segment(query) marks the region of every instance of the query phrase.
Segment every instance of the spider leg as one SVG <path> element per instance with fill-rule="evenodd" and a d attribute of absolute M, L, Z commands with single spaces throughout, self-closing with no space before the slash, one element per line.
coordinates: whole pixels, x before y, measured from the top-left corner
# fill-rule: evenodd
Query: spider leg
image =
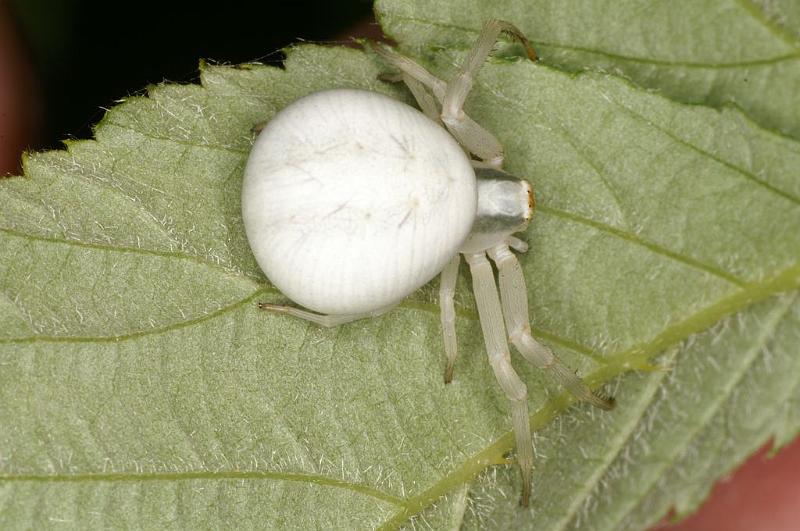
<path fill-rule="evenodd" d="M 454 79 L 449 83 L 445 83 L 416 62 L 399 54 L 391 48 L 382 44 L 372 44 L 373 50 L 395 67 L 401 71 L 404 79 L 426 114 L 431 116 L 432 110 L 436 108 L 425 88 L 431 91 L 442 107 L 441 115 L 437 112 L 437 122 L 440 118 L 450 132 L 466 150 L 485 162 L 488 167 L 500 168 L 503 161 L 503 149 L 498 140 L 488 131 L 464 113 L 463 104 L 472 85 L 472 78 L 485 60 L 500 33 L 507 32 L 525 44 L 530 58 L 535 59 L 535 52 L 520 31 L 509 23 L 497 20 L 490 20 L 484 27 L 480 37 Z M 415 87 L 408 83 L 408 78 L 420 83 L 422 87 Z"/>
<path fill-rule="evenodd" d="M 360 319 L 377 316 L 387 312 L 389 308 L 367 313 L 342 315 L 330 315 L 320 314 L 293 307 L 260 302 L 257 308 L 273 312 L 285 314 L 305 320 L 324 327 L 333 327 L 352 322 Z"/>
<path fill-rule="evenodd" d="M 404 81 L 402 73 L 398 72 L 390 72 L 388 73 L 381 73 L 376 77 L 381 81 L 391 83 L 395 83 Z"/>
<path fill-rule="evenodd" d="M 453 117 L 437 111 L 437 122 L 441 119 L 451 133 L 468 152 L 472 153 L 491 167 L 499 168 L 503 161 L 502 147 L 494 136 L 459 109 L 458 117 Z M 446 92 L 450 85 L 439 79 L 422 66 L 408 58 L 399 54 L 391 48 L 382 44 L 373 44 L 373 49 L 384 59 L 402 72 L 404 80 L 408 78 L 415 80 L 431 91 L 439 103 L 444 103 Z M 418 98 L 414 88 L 409 86 L 423 108 L 423 102 Z"/>
<path fill-rule="evenodd" d="M 529 361 L 541 369 L 557 383 L 563 386 L 576 398 L 603 409 L 611 409 L 614 403 L 613 399 L 593 393 L 579 377 L 562 363 L 550 349 L 537 342 L 533 337 L 530 329 L 526 285 L 519 262 L 505 243 L 496 246 L 487 252 L 496 264 L 499 272 L 499 282 L 503 309 L 510 340 L 521 354 Z"/>
<path fill-rule="evenodd" d="M 528 251 L 528 244 L 522 240 L 513 236 L 509 236 L 507 240 L 508 246 L 520 253 L 524 253 Z"/>
<path fill-rule="evenodd" d="M 496 19 L 490 19 L 484 25 L 479 36 L 455 77 L 448 83 L 443 102 L 443 112 L 445 116 L 456 119 L 463 113 L 463 105 L 470 90 L 475 76 L 488 57 L 494 45 L 497 41 L 501 33 L 505 33 L 518 40 L 525 46 L 530 61 L 537 61 L 536 53 L 530 43 L 521 31 L 512 24 L 508 22 Z"/>
<path fill-rule="evenodd" d="M 507 344 L 501 306 L 491 265 L 483 252 L 464 254 L 472 274 L 474 292 L 489 360 L 498 382 L 511 403 L 512 422 L 517 448 L 517 459 L 521 471 L 523 486 L 520 503 L 524 506 L 528 505 L 531 492 L 531 480 L 533 464 L 533 448 L 527 400 L 527 389 L 511 365 L 509 349 Z"/>
<path fill-rule="evenodd" d="M 439 297 L 441 316 L 441 321 L 444 339 L 445 350 L 447 357 L 447 363 L 444 376 L 444 383 L 450 383 L 453 378 L 454 364 L 458 353 L 455 323 L 456 318 L 454 304 L 454 296 L 457 279 L 458 270 L 460 263 L 460 254 L 456 254 L 441 273 L 440 282 Z"/>
<path fill-rule="evenodd" d="M 435 122 L 441 124 L 440 119 L 440 113 L 436 101 L 429 91 L 425 88 L 424 84 L 408 74 L 403 73 L 401 77 L 412 93 L 423 112 L 426 116 Z"/>
<path fill-rule="evenodd" d="M 472 87 L 474 78 L 486 60 L 501 33 L 506 33 L 520 41 L 526 48 L 528 56 L 532 61 L 536 61 L 536 53 L 522 32 L 513 25 L 501 20 L 493 19 L 486 22 L 478 38 L 458 72 L 448 84 L 442 100 L 442 120 L 454 136 L 471 152 L 494 167 L 501 168 L 504 159 L 503 148 L 493 135 L 466 115 L 463 110 L 464 103 Z"/>
<path fill-rule="evenodd" d="M 371 48 L 375 52 L 391 65 L 400 70 L 404 81 L 406 75 L 416 80 L 433 93 L 437 100 L 442 101 L 444 97 L 446 88 L 446 83 L 431 73 L 425 68 L 414 61 L 400 54 L 390 47 L 381 43 L 370 43 Z"/>

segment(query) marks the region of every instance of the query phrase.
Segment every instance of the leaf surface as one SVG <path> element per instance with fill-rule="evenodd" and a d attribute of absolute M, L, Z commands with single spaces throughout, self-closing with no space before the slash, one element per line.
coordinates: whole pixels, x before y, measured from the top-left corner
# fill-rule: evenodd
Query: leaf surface
<path fill-rule="evenodd" d="M 539 454 L 532 513 L 512 507 L 518 487 L 514 468 L 495 466 L 512 447 L 507 404 L 488 367 L 468 281 L 462 276 L 458 294 L 460 356 L 453 385 L 442 385 L 443 355 L 434 287 L 427 286 L 386 316 L 328 330 L 256 310 L 256 300 L 283 300 L 260 273 L 246 244 L 239 211 L 240 181 L 252 137 L 249 129 L 302 95 L 327 87 L 363 87 L 409 98 L 400 88 L 376 81 L 384 67 L 373 57 L 351 50 L 305 46 L 290 51 L 285 70 L 262 66 L 202 67 L 201 86 L 160 85 L 110 111 L 96 129 L 96 140 L 69 143 L 66 151 L 29 156 L 24 176 L 0 181 L 0 404 L 0 527 L 42 527 L 64 522 L 74 527 L 221 527 L 232 523 L 254 527 L 345 528 L 411 525 L 513 525 L 579 527 L 595 506 L 610 527 L 659 517 L 673 500 L 670 496 L 631 497 L 627 469 L 629 452 L 641 451 L 637 469 L 657 495 L 680 470 L 640 450 L 655 445 L 657 421 L 692 388 L 701 407 L 681 407 L 687 431 L 676 431 L 672 455 L 687 455 L 728 409 L 733 420 L 744 384 L 763 393 L 753 404 L 769 412 L 748 431 L 742 419 L 725 422 L 748 436 L 713 435 L 736 456 L 706 467 L 700 486 L 774 432 L 784 441 L 798 430 L 797 400 L 796 305 L 789 292 L 800 284 L 800 184 L 796 178 L 800 145 L 760 128 L 738 111 L 681 105 L 603 74 L 570 75 L 542 65 L 509 61 L 486 65 L 467 109 L 505 143 L 508 170 L 535 183 L 540 210 L 526 236 L 532 250 L 522 258 L 537 335 L 594 384 L 608 383 L 620 406 L 607 415 L 570 402 L 520 359 L 514 361 L 528 385 Z M 653 370 L 650 359 L 659 355 L 674 371 Z M 438 72 L 457 58 L 442 53 Z M 463 485 L 490 468 L 469 490 Z"/>
<path fill-rule="evenodd" d="M 457 0 L 442 2 L 378 0 L 376 9 L 385 32 L 416 53 L 429 53 L 436 48 L 466 48 L 474 41 L 483 22 L 494 17 L 512 21 L 533 41 L 544 63 L 569 71 L 595 70 L 620 74 L 679 101 L 719 106 L 728 103 L 738 105 L 763 126 L 800 138 L 800 22 L 800 4 L 793 0 L 710 0 L 699 2 L 692 0 L 603 0 L 588 2 L 577 0 L 512 0 L 500 2 L 482 2 L 478 0 Z"/>

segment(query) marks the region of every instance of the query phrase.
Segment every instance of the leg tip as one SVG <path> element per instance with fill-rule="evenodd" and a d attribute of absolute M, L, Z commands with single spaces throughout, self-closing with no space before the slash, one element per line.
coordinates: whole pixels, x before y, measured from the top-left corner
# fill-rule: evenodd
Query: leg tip
<path fill-rule="evenodd" d="M 524 508 L 528 508 L 530 503 L 530 499 L 531 489 L 530 483 L 526 483 L 523 488 L 519 502 L 520 507 Z"/>
<path fill-rule="evenodd" d="M 377 76 L 378 80 L 385 82 L 394 83 L 398 82 L 403 81 L 402 74 L 398 73 L 382 73 Z"/>
<path fill-rule="evenodd" d="M 445 384 L 449 384 L 452 382 L 453 378 L 454 369 L 452 365 L 448 365 L 445 371 L 444 376 L 444 382 Z"/>
<path fill-rule="evenodd" d="M 527 58 L 532 62 L 538 62 L 538 55 L 534 48 L 526 38 L 524 44 L 526 50 Z"/>
<path fill-rule="evenodd" d="M 595 403 L 603 410 L 613 410 L 616 404 L 616 401 L 614 397 L 608 396 L 601 394 L 594 394 L 596 401 Z"/>

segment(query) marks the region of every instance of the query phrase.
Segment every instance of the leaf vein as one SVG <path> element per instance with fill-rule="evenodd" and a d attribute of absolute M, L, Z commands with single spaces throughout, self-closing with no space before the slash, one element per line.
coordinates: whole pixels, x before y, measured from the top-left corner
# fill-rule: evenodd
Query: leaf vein
<path fill-rule="evenodd" d="M 663 476 L 662 472 L 677 462 L 690 444 L 731 396 L 738 384 L 747 374 L 749 369 L 759 357 L 759 353 L 767 343 L 777 327 L 790 310 L 797 294 L 795 293 L 783 300 L 782 305 L 765 325 L 755 339 L 748 352 L 749 356 L 738 356 L 743 361 L 738 371 L 730 374 L 731 377 L 724 386 L 719 386 L 712 404 L 706 403 L 708 407 L 705 412 L 695 424 L 693 428 L 686 433 L 682 440 L 671 446 L 672 453 L 667 459 L 663 459 L 650 467 L 652 481 L 646 486 L 646 490 L 642 491 L 639 500 L 632 500 L 634 504 L 628 504 L 628 510 L 621 512 L 615 522 L 608 527 L 615 530 L 627 514 L 634 510 L 641 502 L 658 484 L 658 479 Z"/>
<path fill-rule="evenodd" d="M 270 285 L 256 285 L 257 289 L 246 297 L 210 313 L 191 320 L 182 321 L 168 326 L 124 334 L 104 336 L 54 336 L 36 335 L 21 337 L 0 338 L 0 344 L 13 344 L 37 342 L 48 343 L 75 343 L 90 342 L 99 343 L 124 341 L 163 333 L 200 323 L 222 315 L 252 301 L 262 295 L 281 295 L 280 291 Z M 193 260 L 205 265 L 209 263 L 191 255 L 133 248 L 115 247 L 69 240 L 57 239 L 24 234 L 0 227 L 0 231 L 24 238 L 112 251 L 139 253 Z M 590 348 L 537 327 L 535 337 L 540 337 L 570 349 L 601 364 L 605 358 Z M 420 311 L 438 315 L 438 308 L 432 304 L 407 299 L 398 305 L 399 308 Z M 459 316 L 477 322 L 477 315 L 473 312 L 459 312 Z"/>
<path fill-rule="evenodd" d="M 218 269 L 222 273 L 229 275 L 234 274 L 240 277 L 252 280 L 254 285 L 258 283 L 247 273 L 237 269 L 225 267 L 192 254 L 176 251 L 170 251 L 118 245 L 111 245 L 94 242 L 89 242 L 61 237 L 39 235 L 27 233 L 4 227 L 0 227 L 0 232 L 25 240 L 80 247 L 108 252 L 138 254 L 193 261 L 204 266 Z"/>
<path fill-rule="evenodd" d="M 636 111 L 617 100 L 609 97 L 609 101 L 613 102 L 617 107 L 639 120 L 656 129 L 677 143 L 684 146 L 709 159 L 712 160 L 771 192 L 800 206 L 800 198 L 769 183 L 750 172 L 707 151 L 694 144 L 685 140 L 672 132 L 650 120 Z"/>
<path fill-rule="evenodd" d="M 687 256 L 682 255 L 630 233 L 592 219 L 586 218 L 573 213 L 552 207 L 538 206 L 539 211 L 589 226 L 601 232 L 609 234 L 643 247 L 655 253 L 669 258 L 692 268 L 700 270 L 733 284 L 741 288 L 747 286 L 748 282 L 732 274 L 717 267 Z"/>
<path fill-rule="evenodd" d="M 317 474 L 273 472 L 269 471 L 202 471 L 200 472 L 153 473 L 109 473 L 62 475 L 37 475 L 33 474 L 7 475 L 0 475 L 0 481 L 19 482 L 64 483 L 119 482 L 132 481 L 139 482 L 152 481 L 235 480 L 239 481 L 250 480 L 274 480 L 307 483 L 345 489 L 402 507 L 407 506 L 404 499 L 384 492 L 367 485 L 353 483 L 339 479 Z"/>
<path fill-rule="evenodd" d="M 756 6 L 751 0 L 734 0 L 734 3 L 739 5 L 749 16 L 764 27 L 777 38 L 783 41 L 797 51 L 796 55 L 800 55 L 800 48 L 796 39 L 784 31 L 780 25 L 766 17 L 763 11 Z"/>
<path fill-rule="evenodd" d="M 617 437 L 618 442 L 614 443 L 616 451 L 608 454 L 604 460 L 597 460 L 598 464 L 594 473 L 590 475 L 577 493 L 562 519 L 558 529 L 567 529 L 569 524 L 578 513 L 581 503 L 585 501 L 599 481 L 601 477 L 612 465 L 615 459 L 620 453 L 628 442 L 632 440 L 647 409 L 655 400 L 659 396 L 657 392 L 660 384 L 667 377 L 667 372 L 663 370 L 654 381 L 649 383 L 648 395 L 637 404 L 639 408 L 636 415 L 632 415 L 627 424 L 620 432 L 621 437 Z"/>
<path fill-rule="evenodd" d="M 597 55 L 605 57 L 612 60 L 658 66 L 716 70 L 743 68 L 755 66 L 766 66 L 788 61 L 795 61 L 800 60 L 800 51 L 764 58 L 723 63 L 712 63 L 669 60 L 625 55 L 603 50 L 532 39 L 535 45 Z M 454 30 L 475 35 L 480 34 L 477 29 L 436 20 L 428 20 L 404 15 L 392 14 L 391 17 L 413 23 Z M 461 43 L 458 47 L 464 51 L 469 48 Z"/>
<path fill-rule="evenodd" d="M 648 341 L 613 355 L 606 364 L 583 379 L 591 386 L 597 387 L 624 373 L 639 369 L 653 369 L 646 361 L 670 346 L 704 330 L 724 317 L 730 315 L 779 292 L 797 289 L 800 285 L 800 265 L 796 265 L 771 278 L 758 283 L 749 284 L 746 288 L 666 328 L 662 333 Z M 408 506 L 386 521 L 380 529 L 395 529 L 408 519 L 428 507 L 449 490 L 474 478 L 484 468 L 503 461 L 503 455 L 513 448 L 513 435 L 509 430 L 483 450 L 474 455 L 427 490 L 407 499 Z M 574 400 L 570 395 L 562 393 L 547 403 L 531 416 L 531 425 L 534 430 L 542 427 L 572 404 Z"/>
<path fill-rule="evenodd" d="M 36 335 L 27 337 L 7 338 L 0 339 L 0 344 L 15 344 L 40 342 L 45 343 L 116 343 L 137 338 L 166 333 L 195 325 L 221 316 L 251 302 L 262 294 L 274 291 L 270 288 L 265 287 L 256 290 L 246 297 L 209 313 L 193 319 L 189 319 L 158 328 L 117 335 L 101 336 L 50 336 Z"/>

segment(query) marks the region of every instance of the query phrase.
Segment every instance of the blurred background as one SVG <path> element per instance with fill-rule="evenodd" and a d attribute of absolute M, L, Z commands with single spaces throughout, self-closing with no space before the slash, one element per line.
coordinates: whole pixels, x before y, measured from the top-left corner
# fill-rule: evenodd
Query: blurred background
<path fill-rule="evenodd" d="M 286 2 L 228 0 L 213 9 L 194 2 L 165 0 L 158 3 L 118 3 L 96 0 L 0 0 L 0 175 L 18 174 L 22 150 L 58 149 L 65 138 L 91 138 L 91 127 L 117 99 L 141 92 L 149 84 L 165 81 L 184 83 L 197 80 L 198 59 L 234 64 L 252 61 L 279 65 L 282 59 L 281 48 L 301 40 L 348 43 L 352 36 L 379 38 L 381 33 L 372 16 L 371 0 L 297 0 Z M 729 530 L 795 531 L 800 529 L 800 439 L 768 460 L 768 445 L 732 476 L 720 482 L 701 511 L 678 525 L 662 524 L 659 529 L 676 531 Z"/>
<path fill-rule="evenodd" d="M 198 59 L 234 64 L 251 61 L 280 64 L 282 59 L 281 48 L 299 41 L 349 41 L 349 35 L 370 33 L 380 34 L 373 20 L 371 0 L 298 0 L 283 2 L 228 0 L 214 7 L 184 0 L 153 2 L 111 2 L 99 0 L 0 0 L 0 81 L 0 101 L 13 101 L 13 115 L 0 115 L 2 140 L 5 145 L 37 150 L 58 148 L 64 138 L 91 138 L 91 125 L 101 120 L 103 110 L 124 96 L 140 92 L 149 84 L 167 81 L 184 83 L 197 80 Z M 8 154 L 3 157 L 2 173 L 17 171 Z"/>

